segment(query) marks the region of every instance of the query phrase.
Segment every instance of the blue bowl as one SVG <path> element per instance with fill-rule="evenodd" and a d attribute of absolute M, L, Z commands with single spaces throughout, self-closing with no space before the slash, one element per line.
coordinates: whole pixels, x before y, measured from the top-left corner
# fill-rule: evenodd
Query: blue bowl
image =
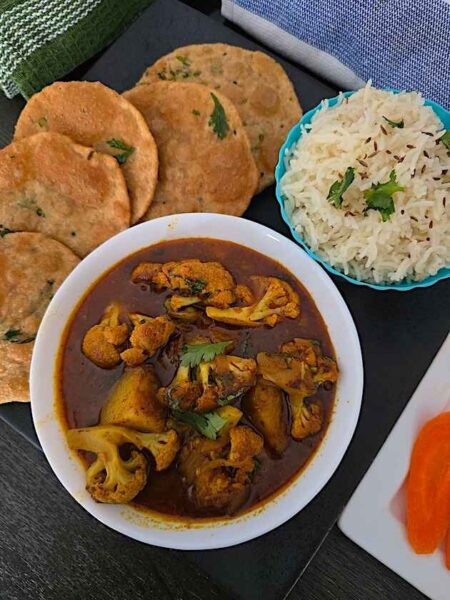
<path fill-rule="evenodd" d="M 318 106 L 304 114 L 301 120 L 290 131 L 283 145 L 280 150 L 278 162 L 275 170 L 276 186 L 276 197 L 280 206 L 282 217 L 289 228 L 293 237 L 305 250 L 312 258 L 318 262 L 327 270 L 332 274 L 340 277 L 353 284 L 369 287 L 376 290 L 384 291 L 388 290 L 407 291 L 417 288 L 429 287 L 439 281 L 450 277 L 450 268 L 443 268 L 439 270 L 437 274 L 416 282 L 407 282 L 395 284 L 377 284 L 358 280 L 347 275 L 337 270 L 314 253 L 296 231 L 287 214 L 285 209 L 284 200 L 281 191 L 280 181 L 286 170 L 284 162 L 285 153 L 300 139 L 302 134 L 301 127 L 310 123 L 315 113 L 321 109 L 321 105 Z M 442 106 L 430 100 L 426 100 L 425 105 L 431 107 L 439 118 L 443 122 L 445 129 L 450 129 L 450 111 L 445 110 Z M 339 96 L 329 99 L 329 106 L 332 107 L 338 103 Z M 346 97 L 351 96 L 355 92 L 351 91 L 343 94 Z M 388 90 L 398 94 L 398 90 Z"/>

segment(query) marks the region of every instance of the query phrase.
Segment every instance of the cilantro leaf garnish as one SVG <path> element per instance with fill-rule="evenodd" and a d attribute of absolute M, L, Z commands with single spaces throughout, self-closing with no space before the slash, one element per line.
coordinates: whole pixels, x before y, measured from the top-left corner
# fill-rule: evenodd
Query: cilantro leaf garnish
<path fill-rule="evenodd" d="M 189 66 L 190 64 L 190 62 L 187 56 L 179 55 L 177 55 L 176 58 L 179 62 L 185 66 Z"/>
<path fill-rule="evenodd" d="M 193 412 L 177 409 L 173 409 L 172 413 L 175 419 L 189 425 L 201 434 L 210 439 L 215 440 L 222 429 L 226 424 L 228 422 L 215 412 L 210 412 L 199 414 Z"/>
<path fill-rule="evenodd" d="M 399 121 L 398 122 L 391 120 L 388 118 L 384 116 L 383 115 L 383 119 L 393 128 L 398 128 L 403 129 L 404 127 L 404 120 L 402 119 Z"/>
<path fill-rule="evenodd" d="M 0 238 L 2 238 L 11 233 L 14 233 L 14 230 L 12 230 L 6 227 L 3 227 L 1 224 L 0 226 Z"/>
<path fill-rule="evenodd" d="M 121 139 L 112 138 L 106 142 L 110 147 L 114 149 L 121 150 L 122 152 L 114 155 L 117 161 L 121 164 L 125 163 L 128 158 L 134 153 L 135 149 L 134 147 L 127 144 Z"/>
<path fill-rule="evenodd" d="M 185 281 L 188 285 L 190 289 L 190 293 L 194 295 L 200 294 L 204 289 L 207 285 L 207 282 L 203 280 L 194 278 L 184 277 Z"/>
<path fill-rule="evenodd" d="M 28 343 L 34 340 L 36 336 L 34 335 L 27 335 L 23 333 L 20 329 L 15 329 L 11 328 L 6 331 L 3 335 L 1 339 L 8 342 L 13 343 L 21 344 Z"/>
<path fill-rule="evenodd" d="M 231 342 L 229 341 L 223 341 L 225 342 L 194 344 L 187 344 L 182 347 L 181 366 L 188 366 L 193 367 L 197 366 L 202 362 L 209 362 L 213 360 L 215 356 L 223 354 L 226 348 Z"/>
<path fill-rule="evenodd" d="M 41 128 L 47 128 L 48 126 L 48 122 L 46 117 L 40 117 L 37 121 L 38 126 Z"/>
<path fill-rule="evenodd" d="M 444 135 L 439 138 L 439 141 L 442 142 L 447 149 L 450 150 L 450 130 L 446 130 L 444 134 Z"/>
<path fill-rule="evenodd" d="M 345 191 L 349 188 L 354 179 L 354 175 L 355 169 L 352 167 L 348 167 L 344 175 L 343 179 L 335 181 L 331 186 L 328 193 L 327 200 L 336 207 L 339 208 L 341 207 L 343 200 L 343 195 Z"/>
<path fill-rule="evenodd" d="M 395 206 L 392 197 L 394 193 L 405 190 L 405 188 L 397 183 L 395 170 L 392 170 L 388 181 L 383 183 L 373 184 L 370 189 L 365 191 L 364 194 L 367 206 L 366 210 L 371 209 L 377 210 L 380 212 L 383 222 L 389 220 L 391 214 L 395 213 Z"/>
<path fill-rule="evenodd" d="M 227 135 L 229 130 L 229 126 L 224 108 L 215 94 L 211 92 L 211 96 L 213 100 L 214 104 L 214 109 L 209 119 L 208 124 L 220 140 L 224 139 Z"/>

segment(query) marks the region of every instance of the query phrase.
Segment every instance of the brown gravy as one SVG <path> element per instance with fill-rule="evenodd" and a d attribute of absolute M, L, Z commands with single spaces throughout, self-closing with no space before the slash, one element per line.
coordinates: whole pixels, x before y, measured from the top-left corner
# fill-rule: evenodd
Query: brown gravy
<path fill-rule="evenodd" d="M 233 243 L 204 238 L 162 242 L 131 255 L 115 266 L 93 285 L 78 305 L 66 330 L 66 336 L 61 348 L 58 388 L 62 414 L 68 428 L 92 426 L 98 424 L 100 412 L 110 390 L 123 371 L 123 364 L 111 370 L 101 369 L 88 360 L 81 351 L 81 342 L 86 331 L 100 320 L 106 306 L 114 299 L 130 311 L 156 316 L 165 313 L 163 304 L 168 292 L 157 293 L 146 287 L 131 283 L 130 276 L 134 267 L 142 261 L 159 262 L 195 258 L 205 261 L 218 261 L 233 274 L 237 282 L 246 284 L 250 275 L 268 275 L 278 277 L 290 283 L 300 296 L 301 314 L 298 320 L 287 319 L 273 328 L 266 327 L 247 329 L 220 325 L 238 340 L 233 355 L 254 357 L 258 351 L 275 352 L 282 343 L 297 337 L 313 338 L 320 341 L 325 354 L 335 359 L 334 351 L 327 329 L 317 308 L 308 293 L 296 278 L 279 263 L 250 249 Z M 326 416 L 326 424 L 320 433 L 301 441 L 291 440 L 282 458 L 274 458 L 265 448 L 259 458 L 260 468 L 251 487 L 250 495 L 238 512 L 244 512 L 256 504 L 274 495 L 306 465 L 320 444 L 332 413 L 335 391 L 335 385 L 329 389 L 320 388 L 317 397 L 322 401 Z M 150 474 L 148 484 L 132 503 L 136 506 L 172 516 L 191 518 L 208 516 L 198 510 L 192 501 L 174 462 L 167 471 Z M 163 354 L 157 354 L 151 361 L 163 385 L 168 385 L 177 369 Z M 241 423 L 250 424 L 244 416 Z M 286 405 L 286 418 L 290 417 Z"/>

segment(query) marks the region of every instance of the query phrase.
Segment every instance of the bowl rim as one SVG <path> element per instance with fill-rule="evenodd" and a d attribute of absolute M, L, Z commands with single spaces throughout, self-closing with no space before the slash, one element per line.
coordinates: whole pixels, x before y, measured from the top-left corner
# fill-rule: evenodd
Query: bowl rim
<path fill-rule="evenodd" d="M 299 141 L 303 134 L 302 127 L 310 123 L 314 115 L 323 108 L 324 100 L 333 108 L 342 98 L 351 96 L 359 90 L 343 91 L 331 98 L 324 99 L 317 105 L 302 115 L 301 120 L 291 128 L 278 154 L 278 160 L 275 170 L 275 177 L 276 183 L 275 192 L 282 218 L 288 227 L 293 238 L 308 254 L 312 258 L 319 263 L 331 274 L 339 277 L 352 284 L 367 287 L 379 291 L 392 291 L 403 292 L 415 289 L 429 287 L 450 277 L 450 267 L 442 267 L 437 273 L 417 282 L 402 282 L 395 284 L 380 284 L 356 279 L 336 269 L 312 250 L 296 230 L 293 224 L 288 217 L 283 196 L 281 190 L 281 179 L 286 171 L 284 159 L 287 152 Z M 424 105 L 431 107 L 441 121 L 448 119 L 450 129 L 450 112 L 435 101 L 424 98 Z M 405 91 L 384 86 L 383 90 L 392 92 L 396 94 Z"/>
<path fill-rule="evenodd" d="M 32 359 L 30 378 L 32 416 L 37 435 L 50 466 L 62 484 L 77 502 L 99 521 L 113 529 L 139 541 L 163 547 L 187 550 L 213 549 L 231 546 L 253 539 L 283 524 L 306 506 L 328 482 L 340 463 L 353 436 L 360 412 L 363 388 L 363 364 L 360 344 L 355 324 L 346 303 L 329 276 L 291 240 L 260 224 L 237 217 L 204 213 L 193 213 L 164 217 L 135 226 L 115 236 L 103 244 L 81 262 L 58 289 L 45 314 L 38 332 Z M 232 241 L 278 259 L 283 256 L 282 262 L 305 286 L 322 314 L 338 357 L 341 373 L 336 396 L 334 413 L 321 444 L 305 470 L 288 484 L 285 489 L 258 508 L 233 518 L 196 524 L 175 522 L 136 510 L 127 505 L 96 504 L 85 490 L 85 469 L 68 448 L 64 428 L 58 417 L 55 401 L 54 377 L 61 338 L 68 320 L 86 290 L 114 265 L 140 249 L 168 239 L 188 238 L 205 237 Z"/>

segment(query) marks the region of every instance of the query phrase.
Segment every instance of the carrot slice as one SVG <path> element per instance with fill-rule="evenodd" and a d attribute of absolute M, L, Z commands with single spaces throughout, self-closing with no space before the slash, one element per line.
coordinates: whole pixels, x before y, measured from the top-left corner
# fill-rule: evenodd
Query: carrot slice
<path fill-rule="evenodd" d="M 450 513 L 450 412 L 445 412 L 426 423 L 418 435 L 412 452 L 407 490 L 407 532 L 409 541 L 416 553 L 423 554 L 433 553 L 444 538 L 449 525 Z"/>

